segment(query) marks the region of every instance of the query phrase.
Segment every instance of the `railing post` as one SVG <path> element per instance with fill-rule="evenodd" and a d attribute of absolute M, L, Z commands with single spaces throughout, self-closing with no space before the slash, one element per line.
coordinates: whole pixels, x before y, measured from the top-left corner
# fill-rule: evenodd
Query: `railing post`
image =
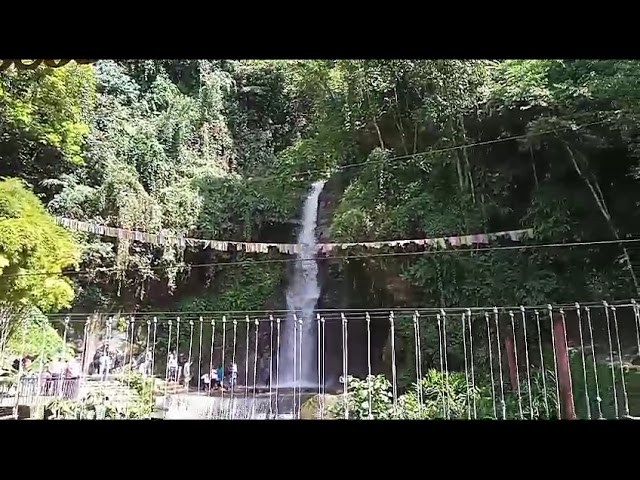
<path fill-rule="evenodd" d="M 561 314 L 557 312 L 553 312 L 552 316 L 553 320 L 553 330 L 552 334 L 555 339 L 555 354 L 557 359 L 558 371 L 558 383 L 560 394 L 559 402 L 561 403 L 565 418 L 571 420 L 576 419 L 576 415 L 573 398 L 572 384 L 570 374 L 570 359 L 566 339 L 566 329 L 564 320 Z"/>

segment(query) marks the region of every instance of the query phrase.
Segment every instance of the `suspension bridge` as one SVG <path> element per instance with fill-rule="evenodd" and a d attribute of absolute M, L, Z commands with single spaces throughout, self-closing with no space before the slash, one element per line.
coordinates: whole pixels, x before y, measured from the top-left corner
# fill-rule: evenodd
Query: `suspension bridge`
<path fill-rule="evenodd" d="M 633 419 L 640 414 L 640 306 L 634 301 L 556 305 L 472 308 L 318 311 L 314 319 L 303 319 L 295 311 L 254 312 L 111 315 L 106 314 L 54 316 L 40 326 L 44 343 L 44 330 L 52 323 L 61 333 L 69 352 L 74 349 L 78 356 L 62 351 L 58 360 L 35 352 L 39 347 L 26 339 L 28 329 L 24 323 L 24 353 L 0 384 L 0 412 L 13 419 L 26 409 L 31 418 L 40 418 L 57 411 L 60 418 L 78 418 L 69 405 L 86 403 L 87 398 L 109 398 L 113 418 L 289 419 L 314 418 L 573 419 Z M 78 371 L 64 370 L 52 375 L 52 362 L 79 362 Z M 106 352 L 113 356 L 106 368 L 99 365 Z M 132 414 L 143 402 L 148 407 L 136 416 Z M 293 372 L 292 380 L 283 381 L 283 371 Z M 294 334 L 283 334 L 288 327 Z"/>

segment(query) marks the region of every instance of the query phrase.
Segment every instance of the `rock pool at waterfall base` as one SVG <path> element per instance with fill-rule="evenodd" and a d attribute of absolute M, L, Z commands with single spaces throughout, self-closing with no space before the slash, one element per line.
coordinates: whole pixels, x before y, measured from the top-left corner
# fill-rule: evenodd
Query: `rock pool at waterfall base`
<path fill-rule="evenodd" d="M 210 396 L 199 394 L 179 394 L 157 399 L 157 406 L 160 411 L 164 411 L 163 418 L 168 419 L 295 419 L 299 418 L 301 407 L 309 398 L 318 395 L 317 385 L 315 391 L 311 389 L 281 389 L 253 394 L 250 390 L 238 392 Z"/>

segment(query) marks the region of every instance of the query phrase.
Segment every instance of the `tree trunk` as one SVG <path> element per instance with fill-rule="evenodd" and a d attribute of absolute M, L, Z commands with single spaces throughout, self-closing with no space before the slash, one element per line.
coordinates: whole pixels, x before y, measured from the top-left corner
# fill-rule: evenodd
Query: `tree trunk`
<path fill-rule="evenodd" d="M 465 187 L 465 181 L 464 177 L 463 168 L 460 157 L 459 152 L 456 152 L 455 156 L 456 160 L 456 168 L 458 179 L 460 191 L 464 193 Z M 455 130 L 451 120 L 449 120 L 448 124 L 450 135 L 451 133 L 452 138 L 455 138 Z"/>
<path fill-rule="evenodd" d="M 378 138 L 381 149 L 385 150 L 385 146 L 376 116 L 372 114 L 372 120 L 377 133 Z M 369 110 L 371 107 L 371 105 L 369 93 L 366 89 L 363 89 L 366 100 L 367 109 Z"/>
<path fill-rule="evenodd" d="M 400 135 L 401 141 L 405 155 L 409 155 L 409 153 L 405 138 L 405 132 L 402 123 L 402 117 L 399 105 L 398 93 L 396 87 L 394 87 L 394 92 L 396 104 L 396 108 L 398 109 L 399 116 L 394 113 L 394 119 L 395 123 Z"/>
<path fill-rule="evenodd" d="M 568 153 L 575 171 L 586 184 L 594 199 L 612 234 L 615 240 L 619 241 L 620 239 L 619 234 L 606 205 L 599 186 L 596 179 L 595 182 L 595 186 L 583 172 L 578 163 L 573 152 L 567 143 L 563 142 L 563 144 Z M 640 295 L 640 289 L 638 283 L 630 258 L 627 248 L 622 245 L 623 257 L 631 276 L 637 295 Z"/>
<path fill-rule="evenodd" d="M 540 189 L 539 188 L 539 182 L 535 161 L 533 150 L 531 146 L 529 148 L 530 152 L 530 156 L 534 181 L 536 190 Z"/>
<path fill-rule="evenodd" d="M 401 142 L 405 155 L 409 156 L 409 152 L 407 144 L 405 139 L 405 135 L 404 130 L 401 121 L 403 120 L 399 119 L 394 113 L 394 122 L 398 131 L 400 135 Z"/>
<path fill-rule="evenodd" d="M 379 144 L 381 148 L 381 149 L 385 150 L 385 145 L 382 136 L 381 131 L 379 127 L 378 123 L 375 117 L 373 117 L 373 123 L 374 125 L 378 136 Z"/>
<path fill-rule="evenodd" d="M 462 148 L 461 151 L 465 164 L 471 194 L 473 203 L 476 204 L 475 190 L 472 172 L 466 148 Z M 463 144 L 466 144 L 466 130 L 464 124 L 464 119 L 461 114 L 459 117 L 460 128 L 461 128 Z"/>

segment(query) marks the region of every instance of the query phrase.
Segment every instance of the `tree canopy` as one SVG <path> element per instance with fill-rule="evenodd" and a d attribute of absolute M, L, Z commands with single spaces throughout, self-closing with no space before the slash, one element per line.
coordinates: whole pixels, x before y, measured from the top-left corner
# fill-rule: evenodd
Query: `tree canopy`
<path fill-rule="evenodd" d="M 436 236 L 533 227 L 537 241 L 616 240 L 632 234 L 636 214 L 638 66 L 636 61 L 538 60 L 330 60 L 274 61 L 145 60 L 141 61 L 101 61 L 94 65 L 5 73 L 0 82 L 3 174 L 24 178 L 54 214 L 151 232 L 166 229 L 203 237 L 252 241 L 291 238 L 290 221 L 298 215 L 303 191 L 318 176 L 332 175 L 329 187 L 336 207 L 331 222 L 332 241 L 346 241 Z M 572 249 L 416 258 L 404 261 L 369 260 L 371 282 L 385 291 L 396 277 L 412 292 L 411 301 L 450 304 L 507 301 L 563 300 L 596 296 L 627 296 L 637 291 L 629 251 L 614 247 Z M 210 293 L 233 289 L 243 269 L 186 269 L 190 265 L 228 259 L 223 253 L 173 249 L 86 236 L 85 267 L 118 267 L 124 270 L 99 278 L 74 277 L 81 302 L 91 299 L 139 308 L 177 287 L 205 278 Z M 334 266 L 346 275 L 354 262 Z M 174 300 L 187 300 L 177 291 Z"/>
<path fill-rule="evenodd" d="M 75 266 L 80 259 L 80 252 L 70 233 L 57 225 L 38 199 L 19 179 L 5 179 L 0 182 L 0 299 L 9 304 L 34 306 L 47 312 L 70 306 L 74 298 L 73 283 L 61 274 L 65 268 Z"/>

